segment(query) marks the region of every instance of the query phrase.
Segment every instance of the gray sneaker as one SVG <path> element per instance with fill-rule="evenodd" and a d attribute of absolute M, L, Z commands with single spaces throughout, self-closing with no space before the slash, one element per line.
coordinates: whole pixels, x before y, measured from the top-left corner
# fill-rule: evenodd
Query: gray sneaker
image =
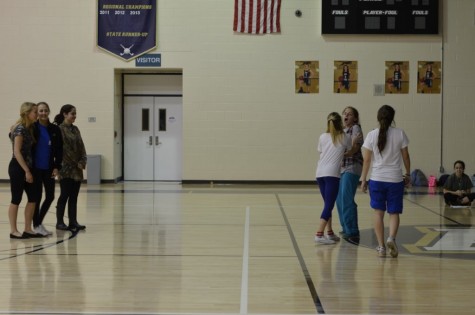
<path fill-rule="evenodd" d="M 378 246 L 376 249 L 379 257 L 386 257 L 386 248 L 381 246 Z"/>
<path fill-rule="evenodd" d="M 331 235 L 327 235 L 327 237 L 326 235 L 327 239 L 337 242 L 340 241 L 340 237 L 336 236 L 338 235 L 333 234 Z"/>
<path fill-rule="evenodd" d="M 41 224 L 39 227 L 46 235 L 51 236 L 53 233 L 45 228 L 44 225 Z"/>
<path fill-rule="evenodd" d="M 387 246 L 389 249 L 389 254 L 392 256 L 390 257 L 396 258 L 398 255 L 398 249 L 396 244 L 395 239 L 389 238 L 387 240 Z"/>
<path fill-rule="evenodd" d="M 336 242 L 332 240 L 327 238 L 324 236 L 315 236 L 315 242 L 318 244 L 328 245 L 335 244 Z"/>
<path fill-rule="evenodd" d="M 40 235 L 44 237 L 48 235 L 41 227 L 41 225 L 38 226 L 33 229 L 33 230 L 35 233 Z"/>

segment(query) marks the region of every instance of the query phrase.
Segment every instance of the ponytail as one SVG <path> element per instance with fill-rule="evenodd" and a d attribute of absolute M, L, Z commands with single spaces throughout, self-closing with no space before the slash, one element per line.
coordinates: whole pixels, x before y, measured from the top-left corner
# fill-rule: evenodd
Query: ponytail
<path fill-rule="evenodd" d="M 75 108 L 74 106 L 70 104 L 65 104 L 67 105 L 63 105 L 60 110 L 60 113 L 55 116 L 54 119 L 54 123 L 57 125 L 59 125 L 63 123 L 64 119 L 64 114 L 68 114 L 70 112 Z"/>
<path fill-rule="evenodd" d="M 341 116 L 336 112 L 333 112 L 328 115 L 327 120 L 327 132 L 331 134 L 332 141 L 335 146 L 339 141 L 341 144 L 343 137 L 344 132 L 343 129 L 343 125 Z"/>
<path fill-rule="evenodd" d="M 387 134 L 389 127 L 393 124 L 394 120 L 395 111 L 391 106 L 387 105 L 383 105 L 378 111 L 377 118 L 380 126 L 379 130 L 378 139 L 378 148 L 381 155 L 385 147 L 387 142 Z"/>

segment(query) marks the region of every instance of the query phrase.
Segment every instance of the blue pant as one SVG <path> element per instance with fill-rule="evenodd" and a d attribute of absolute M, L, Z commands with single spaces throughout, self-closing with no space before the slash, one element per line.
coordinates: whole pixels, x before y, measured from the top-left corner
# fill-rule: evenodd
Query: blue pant
<path fill-rule="evenodd" d="M 340 178 L 336 177 L 324 176 L 326 177 L 318 177 L 317 180 L 320 190 L 322 196 L 324 201 L 324 208 L 321 215 L 321 219 L 328 221 L 332 217 L 331 213 L 334 207 L 336 199 L 338 194 L 338 190 Z"/>
<path fill-rule="evenodd" d="M 357 209 L 357 205 L 354 200 L 354 199 L 359 182 L 359 176 L 349 172 L 341 173 L 341 178 L 339 188 L 338 196 L 336 201 L 340 222 L 343 229 L 343 233 L 347 236 L 359 236 L 358 218 Z"/>

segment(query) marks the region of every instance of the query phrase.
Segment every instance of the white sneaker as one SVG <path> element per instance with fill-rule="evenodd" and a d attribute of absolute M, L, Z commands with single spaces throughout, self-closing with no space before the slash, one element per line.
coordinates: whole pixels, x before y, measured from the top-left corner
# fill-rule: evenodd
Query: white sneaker
<path fill-rule="evenodd" d="M 389 249 L 389 254 L 392 256 L 390 257 L 396 258 L 398 255 L 398 249 L 396 244 L 395 239 L 389 238 L 387 240 L 387 246 Z"/>
<path fill-rule="evenodd" d="M 332 240 L 327 238 L 324 236 L 316 236 L 315 234 L 315 242 L 319 244 L 328 245 L 335 244 L 336 242 Z"/>
<path fill-rule="evenodd" d="M 46 235 L 51 236 L 53 233 L 45 228 L 44 225 L 41 224 L 40 227 L 45 234 L 46 232 Z"/>
<path fill-rule="evenodd" d="M 47 233 L 45 232 L 41 229 L 41 225 L 36 227 L 32 230 L 37 234 L 39 234 L 44 237 L 47 236 Z"/>
<path fill-rule="evenodd" d="M 379 257 L 386 257 L 386 248 L 381 246 L 378 246 L 376 249 Z"/>
<path fill-rule="evenodd" d="M 327 237 L 326 235 L 327 239 L 337 242 L 340 241 L 340 237 L 336 236 L 338 235 L 333 234 L 331 235 L 327 235 Z"/>

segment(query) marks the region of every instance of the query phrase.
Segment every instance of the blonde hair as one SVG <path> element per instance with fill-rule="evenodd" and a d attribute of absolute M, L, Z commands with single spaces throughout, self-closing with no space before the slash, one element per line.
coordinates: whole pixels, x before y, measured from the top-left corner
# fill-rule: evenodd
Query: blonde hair
<path fill-rule="evenodd" d="M 327 133 L 330 133 L 332 140 L 332 141 L 335 146 L 338 142 L 342 144 L 344 133 L 343 125 L 341 115 L 336 112 L 331 112 L 327 117 Z"/>
<path fill-rule="evenodd" d="M 37 108 L 37 104 L 30 102 L 25 102 L 21 105 L 20 110 L 20 117 L 17 121 L 15 125 L 21 124 L 22 125 L 28 128 L 36 121 L 30 121 L 28 116 L 35 106 Z"/>
<path fill-rule="evenodd" d="M 29 115 L 34 108 L 38 105 L 32 102 L 25 102 L 21 105 L 20 110 L 20 117 L 12 127 L 11 126 L 11 131 L 13 131 L 18 125 L 22 125 L 28 130 L 32 137 L 34 143 L 36 141 L 33 130 L 33 125 L 35 121 L 33 121 L 29 119 Z"/>

